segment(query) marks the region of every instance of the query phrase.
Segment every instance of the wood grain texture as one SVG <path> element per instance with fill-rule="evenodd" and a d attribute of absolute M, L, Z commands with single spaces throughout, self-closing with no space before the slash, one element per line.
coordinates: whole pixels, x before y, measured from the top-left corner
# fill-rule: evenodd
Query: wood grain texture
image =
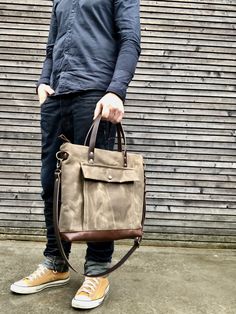
<path fill-rule="evenodd" d="M 195 246 L 236 247 L 236 106 L 235 102 L 236 90 L 236 46 L 235 39 L 236 5 L 235 0 L 141 0 L 142 52 L 134 78 L 128 90 L 124 123 L 130 151 L 142 153 L 145 158 L 147 181 L 147 216 L 145 226 L 145 239 L 153 244 Z M 0 0 L 0 238 L 24 239 L 42 239 L 45 235 L 40 182 L 40 109 L 35 92 L 35 84 L 39 76 L 44 58 L 52 4 L 51 0 Z"/>

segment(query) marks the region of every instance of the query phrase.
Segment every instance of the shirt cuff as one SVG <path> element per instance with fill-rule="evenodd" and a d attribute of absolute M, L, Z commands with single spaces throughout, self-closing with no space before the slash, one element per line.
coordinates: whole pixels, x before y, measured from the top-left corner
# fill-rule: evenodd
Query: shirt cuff
<path fill-rule="evenodd" d="M 121 88 L 119 88 L 116 86 L 114 86 L 115 84 L 114 85 L 111 83 L 108 88 L 107 87 L 106 93 L 110 93 L 109 92 L 116 94 L 124 103 L 126 96 L 126 88 L 125 90 Z"/>

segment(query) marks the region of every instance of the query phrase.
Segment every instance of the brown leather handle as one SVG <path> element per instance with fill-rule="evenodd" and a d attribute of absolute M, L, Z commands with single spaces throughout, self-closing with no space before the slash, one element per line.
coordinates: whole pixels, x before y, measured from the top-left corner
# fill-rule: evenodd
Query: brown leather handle
<path fill-rule="evenodd" d="M 101 121 L 102 115 L 101 117 L 101 113 L 94 121 L 89 130 L 85 139 L 84 144 L 85 146 L 88 142 L 89 134 L 90 136 L 89 144 L 88 157 L 88 161 L 92 163 L 94 162 L 95 147 L 99 125 Z M 124 131 L 121 123 L 117 123 L 116 126 L 117 130 L 118 144 L 118 151 L 123 152 L 124 163 L 124 167 L 127 167 L 127 156 L 126 139 Z M 123 140 L 123 146 L 122 143 L 122 138 Z"/>

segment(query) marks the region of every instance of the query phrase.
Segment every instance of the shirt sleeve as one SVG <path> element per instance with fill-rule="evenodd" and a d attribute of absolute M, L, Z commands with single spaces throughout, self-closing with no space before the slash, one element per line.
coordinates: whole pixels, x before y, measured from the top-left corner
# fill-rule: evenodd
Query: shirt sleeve
<path fill-rule="evenodd" d="M 126 95 L 126 91 L 130 82 L 133 77 L 141 50 L 140 45 L 140 25 L 139 0 L 115 0 L 114 3 L 115 21 L 115 25 L 117 33 L 119 40 L 119 51 L 117 60 L 113 76 L 111 82 L 107 88 L 107 92 L 112 92 L 116 94 L 123 100 L 125 99 Z"/>
<path fill-rule="evenodd" d="M 50 84 L 50 80 L 52 69 L 53 60 L 52 58 L 54 45 L 57 35 L 57 29 L 58 31 L 57 25 L 57 21 L 55 11 L 55 6 L 54 4 L 52 11 L 50 26 L 46 51 L 46 57 L 44 61 L 43 66 L 41 73 L 41 75 L 36 85 L 37 87 L 41 84 L 45 84 L 49 85 Z"/>

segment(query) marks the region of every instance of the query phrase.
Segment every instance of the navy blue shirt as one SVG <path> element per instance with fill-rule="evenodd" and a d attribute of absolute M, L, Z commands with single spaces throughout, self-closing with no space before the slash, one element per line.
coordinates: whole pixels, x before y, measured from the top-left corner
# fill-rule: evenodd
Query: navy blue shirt
<path fill-rule="evenodd" d="M 140 29 L 139 0 L 54 0 L 49 34 L 45 60 L 40 78 L 37 85 L 42 83 L 50 85 L 55 91 L 55 95 L 67 94 L 91 89 L 102 90 L 115 93 L 123 99 L 125 99 L 126 91 L 129 83 L 133 77 L 140 52 Z"/>

